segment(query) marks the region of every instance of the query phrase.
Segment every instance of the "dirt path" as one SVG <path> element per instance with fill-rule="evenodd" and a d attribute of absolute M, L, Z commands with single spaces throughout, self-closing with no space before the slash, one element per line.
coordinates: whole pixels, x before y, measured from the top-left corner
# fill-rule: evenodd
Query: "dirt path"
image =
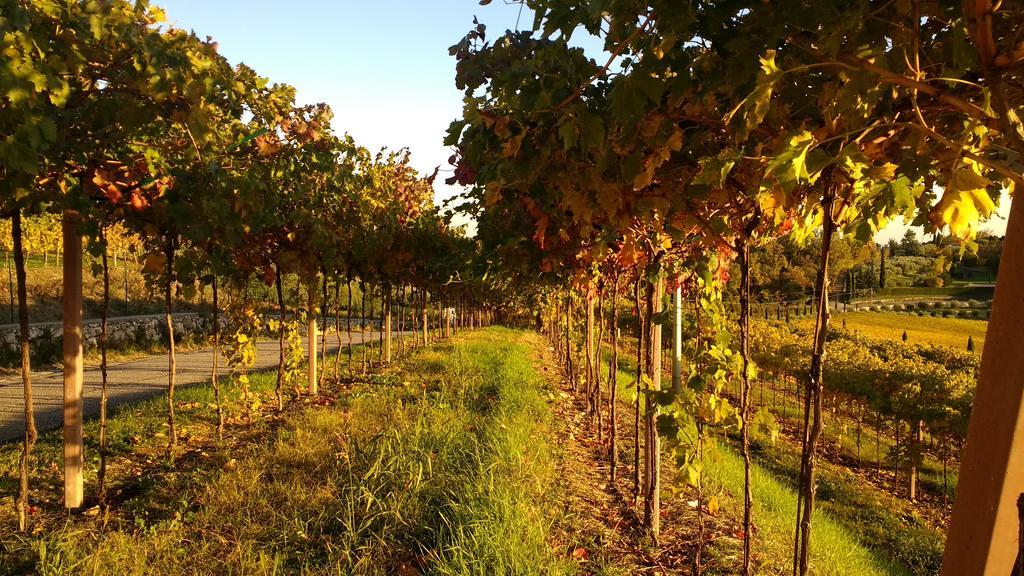
<path fill-rule="evenodd" d="M 610 482 L 607 437 L 600 441 L 586 411 L 586 403 L 581 394 L 572 392 L 570 385 L 560 374 L 553 353 L 545 348 L 537 362 L 556 390 L 552 403 L 556 441 L 562 451 L 559 467 L 560 492 L 564 494 L 564 508 L 555 528 L 554 545 L 582 561 L 585 574 L 618 574 L 689 575 L 697 536 L 697 515 L 693 496 L 685 492 L 673 494 L 670 488 L 675 473 L 667 455 L 663 456 L 662 483 L 662 532 L 658 548 L 654 547 L 641 526 L 642 506 L 633 504 L 633 406 L 622 405 L 619 418 L 620 456 L 616 482 Z M 708 536 L 721 533 L 718 519 L 709 515 L 705 509 L 706 532 Z"/>

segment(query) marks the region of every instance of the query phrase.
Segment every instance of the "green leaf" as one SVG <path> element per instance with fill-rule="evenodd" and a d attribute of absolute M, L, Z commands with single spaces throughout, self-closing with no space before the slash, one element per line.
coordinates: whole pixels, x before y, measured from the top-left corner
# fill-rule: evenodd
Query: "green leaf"
<path fill-rule="evenodd" d="M 644 74 L 638 74 L 631 77 L 632 83 L 636 86 L 637 90 L 649 99 L 652 103 L 656 103 L 660 102 L 664 89 L 664 83 L 658 78 Z"/>
<path fill-rule="evenodd" d="M 59 107 L 63 107 L 66 103 L 71 93 L 71 88 L 67 81 L 59 77 L 57 78 L 51 78 L 49 85 L 49 98 L 52 104 Z"/>
<path fill-rule="evenodd" d="M 656 426 L 659 436 L 665 438 L 673 438 L 677 433 L 679 428 L 675 418 L 667 414 L 661 414 L 657 417 Z"/>
<path fill-rule="evenodd" d="M 580 130 L 585 148 L 591 149 L 600 147 L 604 145 L 606 135 L 604 123 L 603 119 L 599 116 L 587 113 L 583 115 Z"/>
<path fill-rule="evenodd" d="M 575 123 L 573 122 L 567 117 L 566 119 L 559 128 L 559 136 L 563 142 L 563 148 L 567 150 L 573 148 L 576 144 L 578 139 L 578 135 Z"/>
<path fill-rule="evenodd" d="M 783 151 L 770 161 L 765 172 L 773 175 L 785 189 L 790 189 L 799 183 L 812 182 L 816 179 L 820 166 L 814 166 L 814 172 L 810 171 L 808 163 L 808 152 L 816 141 L 813 135 L 806 130 L 791 137 Z"/>
<path fill-rule="evenodd" d="M 735 161 L 731 159 L 724 159 L 720 157 L 704 158 L 700 163 L 702 169 L 693 180 L 692 184 L 703 185 L 707 185 L 719 188 L 724 187 L 725 181 L 735 164 Z"/>
<path fill-rule="evenodd" d="M 232 150 L 244 145 L 245 144 L 254 140 L 259 137 L 265 135 L 270 131 L 266 128 L 263 128 L 243 138 L 231 146 L 228 150 Z"/>

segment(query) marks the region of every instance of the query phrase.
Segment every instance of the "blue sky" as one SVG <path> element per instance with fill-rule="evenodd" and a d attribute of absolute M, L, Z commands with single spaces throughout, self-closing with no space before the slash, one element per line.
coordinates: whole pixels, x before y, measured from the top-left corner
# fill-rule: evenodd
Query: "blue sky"
<path fill-rule="evenodd" d="M 218 42 L 220 51 L 233 63 L 244 62 L 271 80 L 296 86 L 299 104 L 326 102 L 335 111 L 334 129 L 352 134 L 358 143 L 370 149 L 410 147 L 414 165 L 425 174 L 440 166 L 445 177 L 451 152 L 441 144 L 449 122 L 461 114 L 461 94 L 454 86 L 455 61 L 446 51 L 468 32 L 476 15 L 494 37 L 515 26 L 521 6 L 508 0 L 494 0 L 489 6 L 480 6 L 477 0 L 290 0 L 153 0 L 165 9 L 170 24 L 195 31 L 200 37 L 211 36 Z M 984 227 L 1002 235 L 1010 203 L 1004 194 L 998 215 Z M 895 222 L 875 238 L 881 242 L 902 237 L 907 227 Z M 439 180 L 434 184 L 440 201 L 459 192 Z M 522 13 L 520 27 L 530 27 L 533 16 L 527 8 Z"/>
<path fill-rule="evenodd" d="M 219 43 L 219 50 L 233 63 L 244 62 L 271 80 L 296 86 L 299 104 L 327 102 L 334 111 L 336 131 L 351 133 L 358 143 L 372 150 L 385 146 L 394 149 L 410 147 L 414 165 L 425 174 L 440 166 L 444 177 L 450 152 L 441 143 L 449 123 L 461 114 L 461 94 L 454 86 L 455 62 L 447 50 L 468 32 L 475 14 L 496 35 L 515 26 L 520 6 L 497 0 L 483 7 L 475 0 L 443 0 L 437 3 L 414 0 L 153 0 L 165 9 L 169 23 L 180 28 L 194 30 L 200 37 L 211 36 Z M 436 184 L 438 200 L 458 192 L 445 186 L 441 177 Z M 532 16 L 527 8 L 522 15 L 522 26 L 530 26 Z"/>

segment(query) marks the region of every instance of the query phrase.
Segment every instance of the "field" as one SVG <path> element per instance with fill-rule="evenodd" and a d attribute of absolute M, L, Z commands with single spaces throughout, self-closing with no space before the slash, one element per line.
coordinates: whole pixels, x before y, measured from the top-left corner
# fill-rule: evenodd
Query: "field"
<path fill-rule="evenodd" d="M 832 315 L 831 321 L 834 326 L 841 326 L 844 321 L 847 328 L 861 332 L 869 337 L 881 339 L 901 339 L 905 330 L 910 343 L 939 345 L 962 349 L 966 348 L 968 336 L 973 339 L 976 353 L 980 354 L 983 348 L 988 321 L 935 317 L 889 312 L 837 312 Z M 803 325 L 812 326 L 813 320 L 804 318 L 798 321 Z"/>

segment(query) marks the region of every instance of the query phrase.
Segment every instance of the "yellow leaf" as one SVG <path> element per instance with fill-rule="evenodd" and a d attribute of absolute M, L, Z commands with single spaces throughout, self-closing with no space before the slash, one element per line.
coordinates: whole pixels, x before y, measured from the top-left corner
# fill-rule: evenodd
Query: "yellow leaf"
<path fill-rule="evenodd" d="M 986 188 L 992 183 L 979 173 L 974 163 L 962 162 L 954 171 L 946 185 L 942 198 L 932 211 L 929 217 L 936 226 L 948 225 L 951 234 L 960 239 L 969 239 L 975 237 L 977 226 L 980 221 L 989 218 L 995 211 L 996 207 Z"/>
<path fill-rule="evenodd" d="M 779 186 L 773 186 L 769 188 L 762 188 L 758 196 L 759 203 L 763 213 L 772 215 L 775 225 L 781 224 L 787 216 L 788 212 L 788 198 L 785 191 Z"/>
<path fill-rule="evenodd" d="M 157 274 L 165 271 L 166 265 L 166 256 L 160 253 L 152 252 L 146 255 L 143 269 L 145 272 Z"/>
<path fill-rule="evenodd" d="M 655 168 L 654 164 L 652 162 L 648 162 L 646 166 L 638 173 L 634 179 L 633 186 L 634 190 L 642 190 L 651 184 L 653 180 Z"/>
<path fill-rule="evenodd" d="M 502 154 L 503 158 L 513 158 L 518 156 L 525 133 L 520 133 L 505 141 L 503 145 L 503 150 Z"/>
<path fill-rule="evenodd" d="M 677 152 L 682 148 L 683 140 L 683 134 L 682 130 L 675 126 L 665 145 L 672 151 Z"/>
<path fill-rule="evenodd" d="M 872 166 L 866 170 L 865 175 L 868 178 L 879 181 L 888 181 L 894 179 L 897 166 L 891 163 L 885 163 L 879 166 Z"/>

